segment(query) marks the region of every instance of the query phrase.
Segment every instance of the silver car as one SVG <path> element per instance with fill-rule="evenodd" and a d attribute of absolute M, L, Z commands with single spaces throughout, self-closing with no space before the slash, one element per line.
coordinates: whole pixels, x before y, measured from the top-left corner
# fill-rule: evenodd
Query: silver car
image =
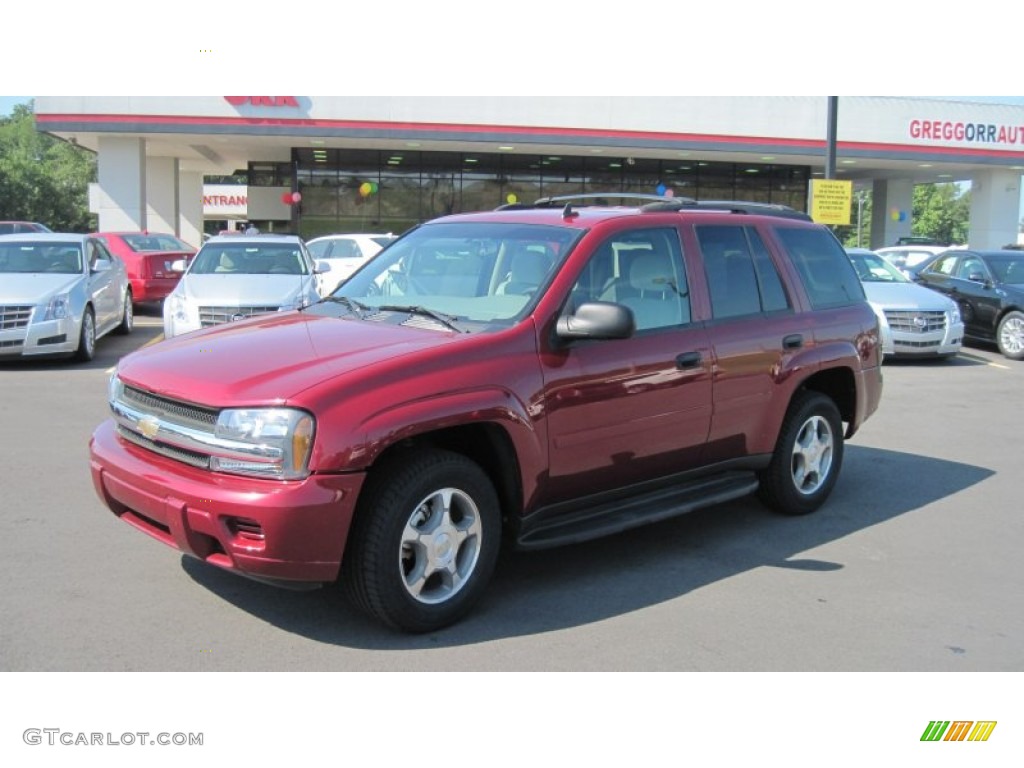
<path fill-rule="evenodd" d="M 868 300 L 879 318 L 884 356 L 922 357 L 927 356 L 949 357 L 957 354 L 962 346 L 964 327 L 957 304 L 939 293 L 911 282 L 904 274 L 885 258 L 870 250 L 852 248 L 846 251 L 861 281 Z"/>
<path fill-rule="evenodd" d="M 323 262 L 315 266 L 301 238 L 290 235 L 226 235 L 210 238 L 187 265 L 183 260 L 175 263 L 174 268 L 184 273 L 175 289 L 165 298 L 163 312 L 165 338 L 169 338 L 200 329 L 257 315 L 302 308 L 318 301 L 320 297 L 317 287 L 318 275 L 331 269 Z"/>
<path fill-rule="evenodd" d="M 133 328 L 132 294 L 124 263 L 109 251 L 100 239 L 92 235 L 52 233 L 0 234 L 0 359 L 46 355 L 71 355 L 81 361 L 91 360 L 95 353 L 96 340 L 112 331 L 130 333 Z"/>

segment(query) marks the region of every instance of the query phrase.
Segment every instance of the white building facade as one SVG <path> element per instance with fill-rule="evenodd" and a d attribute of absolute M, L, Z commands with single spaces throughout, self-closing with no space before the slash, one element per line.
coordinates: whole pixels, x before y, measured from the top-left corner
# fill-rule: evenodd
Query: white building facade
<path fill-rule="evenodd" d="M 293 231 L 309 237 L 331 231 L 400 231 L 435 216 L 559 194 L 590 192 L 638 192 L 708 199 L 731 199 L 781 203 L 806 211 L 809 181 L 826 176 L 827 97 L 432 97 L 202 96 L 194 97 L 36 97 L 37 128 L 98 152 L 99 175 L 95 204 L 101 230 L 162 229 L 198 245 L 203 229 L 203 177 L 245 173 L 248 179 L 246 217 L 265 231 Z M 879 248 L 910 234 L 913 185 L 938 182 L 971 182 L 970 245 L 994 249 L 1017 240 L 1024 153 L 1024 106 L 890 97 L 839 97 L 835 175 L 873 193 L 874 212 L 868 245 Z"/>

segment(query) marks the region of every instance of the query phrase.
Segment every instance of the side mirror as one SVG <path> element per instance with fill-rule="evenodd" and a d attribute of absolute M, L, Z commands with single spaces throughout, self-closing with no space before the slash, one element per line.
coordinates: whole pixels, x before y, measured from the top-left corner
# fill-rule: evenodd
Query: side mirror
<path fill-rule="evenodd" d="M 635 320 L 632 310 L 622 305 L 608 302 L 590 302 L 580 305 L 573 314 L 563 316 L 558 319 L 556 327 L 556 337 L 567 341 L 579 339 L 618 339 L 629 338 L 635 331 Z"/>
<path fill-rule="evenodd" d="M 98 273 L 108 271 L 111 269 L 111 262 L 101 259 L 96 259 L 91 265 L 89 270 L 93 273 Z"/>
<path fill-rule="evenodd" d="M 178 273 L 184 273 L 187 267 L 187 261 L 184 259 L 179 259 L 172 262 L 170 266 L 170 271 Z"/>
<path fill-rule="evenodd" d="M 331 267 L 330 263 L 324 260 L 321 260 L 316 262 L 314 270 L 315 273 L 320 274 L 326 273 L 331 271 Z"/>
<path fill-rule="evenodd" d="M 986 287 L 990 287 L 990 285 L 985 274 L 980 272 L 973 272 L 968 275 L 968 280 L 974 282 L 983 283 Z"/>

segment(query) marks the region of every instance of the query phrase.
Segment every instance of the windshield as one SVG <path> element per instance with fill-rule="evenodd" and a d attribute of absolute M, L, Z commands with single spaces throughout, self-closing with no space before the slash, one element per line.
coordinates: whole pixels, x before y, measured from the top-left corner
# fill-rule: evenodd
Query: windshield
<path fill-rule="evenodd" d="M 861 281 L 865 283 L 888 282 L 898 282 L 902 283 L 911 282 L 899 270 L 883 257 L 876 254 L 860 253 L 847 253 Z"/>
<path fill-rule="evenodd" d="M 189 271 L 189 275 L 202 274 L 241 274 L 302 275 L 309 274 L 307 264 L 298 244 L 264 243 L 247 242 L 229 243 L 207 243 L 196 256 Z"/>
<path fill-rule="evenodd" d="M 352 299 L 369 308 L 378 307 L 427 309 L 460 320 L 484 323 L 515 320 L 522 315 L 556 272 L 559 264 L 583 231 L 557 227 L 505 223 L 452 222 L 424 225 L 401 238 L 382 251 L 335 291 L 334 296 Z"/>
<path fill-rule="evenodd" d="M 50 242 L 46 243 L 18 242 L 9 242 L 0 245 L 0 273 L 52 273 L 77 274 L 82 272 L 81 246 L 73 242 Z"/>

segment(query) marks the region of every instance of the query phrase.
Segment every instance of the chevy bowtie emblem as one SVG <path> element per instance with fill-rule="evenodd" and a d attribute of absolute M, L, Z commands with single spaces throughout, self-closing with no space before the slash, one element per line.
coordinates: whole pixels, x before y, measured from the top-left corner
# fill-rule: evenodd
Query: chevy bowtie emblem
<path fill-rule="evenodd" d="M 159 431 L 159 422 L 153 416 L 144 416 L 138 422 L 138 429 L 147 439 L 154 440 Z"/>

